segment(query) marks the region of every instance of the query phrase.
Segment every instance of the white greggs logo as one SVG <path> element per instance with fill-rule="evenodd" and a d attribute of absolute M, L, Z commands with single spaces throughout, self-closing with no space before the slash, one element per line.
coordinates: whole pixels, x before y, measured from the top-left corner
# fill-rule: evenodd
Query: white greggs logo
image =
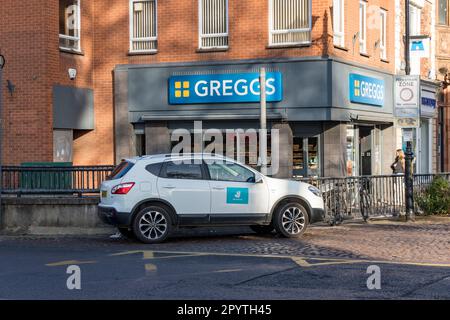
<path fill-rule="evenodd" d="M 169 104 L 190 104 L 213 103 L 259 102 L 260 97 L 260 82 L 258 73 L 240 73 L 238 74 L 216 74 L 198 75 L 174 76 L 169 79 Z M 267 102 L 274 102 L 282 100 L 282 84 L 281 73 L 277 72 L 269 72 L 266 76 L 266 96 Z"/>
<path fill-rule="evenodd" d="M 252 95 L 260 95 L 260 88 L 259 79 L 253 79 L 250 83 L 245 79 L 240 79 L 234 82 L 231 80 L 210 80 L 209 82 L 205 80 L 200 80 L 196 82 L 194 88 L 196 95 L 201 97 L 212 96 L 234 96 L 232 95 L 244 96 L 249 94 L 249 90 Z M 275 93 L 274 78 L 266 79 L 266 95 L 272 95 Z"/>

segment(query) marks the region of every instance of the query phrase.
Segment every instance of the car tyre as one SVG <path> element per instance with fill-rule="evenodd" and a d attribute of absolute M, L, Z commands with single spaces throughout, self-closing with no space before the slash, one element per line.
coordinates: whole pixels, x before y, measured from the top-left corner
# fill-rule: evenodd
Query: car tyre
<path fill-rule="evenodd" d="M 120 234 L 124 237 L 128 239 L 136 239 L 136 237 L 133 231 L 126 227 L 118 227 L 118 230 Z"/>
<path fill-rule="evenodd" d="M 304 206 L 297 202 L 288 202 L 283 205 L 279 206 L 274 215 L 273 222 L 275 228 L 278 234 L 284 237 L 288 237 L 288 238 L 301 236 L 307 228 L 309 221 L 308 213 Z"/>
<path fill-rule="evenodd" d="M 170 234 L 172 229 L 172 220 L 167 208 L 161 206 L 155 205 L 145 207 L 139 211 L 135 218 L 133 222 L 133 230 L 136 237 L 140 241 L 144 243 L 151 244 L 160 243 L 166 240 Z"/>
<path fill-rule="evenodd" d="M 258 234 L 267 234 L 271 233 L 274 229 L 273 225 L 271 224 L 269 225 L 254 225 L 250 226 L 251 230 Z"/>

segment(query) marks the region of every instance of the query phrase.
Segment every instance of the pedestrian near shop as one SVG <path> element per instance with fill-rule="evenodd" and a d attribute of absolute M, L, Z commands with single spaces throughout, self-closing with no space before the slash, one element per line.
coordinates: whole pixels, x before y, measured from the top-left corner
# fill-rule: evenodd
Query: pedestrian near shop
<path fill-rule="evenodd" d="M 405 157 L 404 153 L 402 149 L 397 149 L 396 152 L 396 156 L 395 160 L 391 165 L 391 169 L 393 170 L 393 174 L 403 174 L 405 171 Z"/>

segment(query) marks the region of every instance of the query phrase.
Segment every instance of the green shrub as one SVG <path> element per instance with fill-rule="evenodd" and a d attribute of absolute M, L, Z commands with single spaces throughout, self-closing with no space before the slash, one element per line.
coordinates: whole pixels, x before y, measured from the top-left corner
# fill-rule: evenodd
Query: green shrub
<path fill-rule="evenodd" d="M 446 214 L 450 213 L 450 183 L 445 179 L 439 176 L 435 176 L 431 184 L 424 189 L 423 192 L 419 193 L 417 192 L 415 196 L 415 200 L 418 206 L 423 210 L 425 214 L 429 215 L 436 214 Z"/>

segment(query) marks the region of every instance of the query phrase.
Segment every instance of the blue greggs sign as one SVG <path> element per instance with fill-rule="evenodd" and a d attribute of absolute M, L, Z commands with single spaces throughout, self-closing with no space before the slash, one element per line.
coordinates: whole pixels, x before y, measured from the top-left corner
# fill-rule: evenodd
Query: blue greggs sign
<path fill-rule="evenodd" d="M 260 94 L 259 73 L 231 73 L 229 74 L 214 74 L 173 76 L 169 78 L 169 104 L 196 104 L 225 103 L 260 102 Z M 280 72 L 268 72 L 266 75 L 266 102 L 276 102 L 281 101 L 283 97 L 282 88 L 282 76 Z"/>
<path fill-rule="evenodd" d="M 384 81 L 376 78 L 351 73 L 349 76 L 349 86 L 350 102 L 378 106 L 384 106 L 384 98 L 385 90 Z"/>

